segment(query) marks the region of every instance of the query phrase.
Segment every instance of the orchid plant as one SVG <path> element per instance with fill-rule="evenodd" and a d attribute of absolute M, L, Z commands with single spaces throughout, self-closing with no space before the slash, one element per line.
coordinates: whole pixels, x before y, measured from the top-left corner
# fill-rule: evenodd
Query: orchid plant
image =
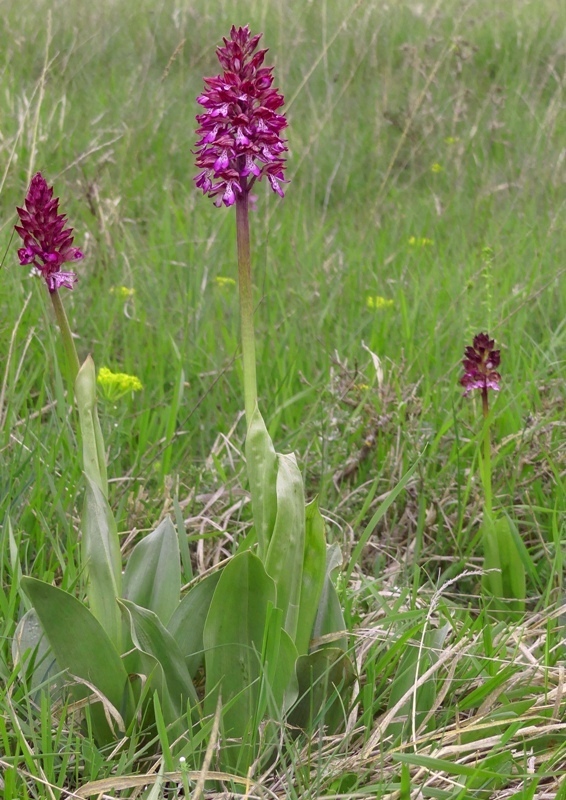
<path fill-rule="evenodd" d="M 24 242 L 19 263 L 33 265 L 47 284 L 65 347 L 79 415 L 86 489 L 82 521 L 82 573 L 85 577 L 85 602 L 52 585 L 27 576 L 21 586 L 32 605 L 17 629 L 15 656 L 31 670 L 34 685 L 39 686 L 51 670 L 67 673 L 74 697 L 85 705 L 95 737 L 103 744 L 132 731 L 138 719 L 168 726 L 179 756 L 197 758 L 198 746 L 216 725 L 221 737 L 220 765 L 244 775 L 258 753 L 259 737 L 263 737 L 263 752 L 278 741 L 277 723 L 285 722 L 307 730 L 319 720 L 332 727 L 340 724 L 344 694 L 353 677 L 344 620 L 332 578 L 341 563 L 340 548 L 326 546 L 324 522 L 315 500 L 306 505 L 302 477 L 294 454 L 277 454 L 258 407 L 255 350 L 249 219 L 250 190 L 266 176 L 273 191 L 283 198 L 286 143 L 281 134 L 288 122 L 280 111 L 284 98 L 273 86 L 273 68 L 263 66 L 266 53 L 247 27 L 233 28 L 217 52 L 223 73 L 205 80 L 206 89 L 197 99 L 205 111 L 198 115 L 197 186 L 220 206 L 235 206 L 246 426 L 245 456 L 253 511 L 253 528 L 230 559 L 208 575 L 197 577 L 182 595 L 181 553 L 187 544 L 168 517 L 134 547 L 123 570 L 116 525 L 108 500 L 105 451 L 96 409 L 96 373 L 90 355 L 81 367 L 58 290 L 74 288 L 75 273 L 61 271 L 62 264 L 82 258 L 55 198 L 40 172 L 33 178 L 16 229 Z M 204 669 L 204 683 L 195 681 Z"/>
<path fill-rule="evenodd" d="M 483 444 L 478 453 L 484 500 L 482 535 L 484 554 L 484 590 L 491 600 L 492 605 L 497 611 L 513 615 L 523 611 L 526 593 L 525 570 L 521 554 L 521 540 L 510 518 L 496 514 L 493 509 L 491 428 L 492 420 L 489 403 L 489 391 L 500 392 L 501 375 L 498 371 L 501 360 L 500 350 L 495 348 L 495 341 L 483 332 L 476 335 L 471 346 L 467 346 L 462 364 L 465 371 L 460 380 L 466 396 L 475 389 L 481 393 L 483 424 Z"/>

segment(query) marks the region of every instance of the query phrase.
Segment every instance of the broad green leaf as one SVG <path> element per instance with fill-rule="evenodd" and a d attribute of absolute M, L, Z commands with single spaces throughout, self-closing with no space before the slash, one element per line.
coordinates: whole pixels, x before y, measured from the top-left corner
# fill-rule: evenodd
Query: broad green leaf
<path fill-rule="evenodd" d="M 182 654 L 173 638 L 153 611 L 143 608 L 128 600 L 123 600 L 119 602 L 129 615 L 132 640 L 137 648 L 157 661 L 160 667 L 163 681 L 158 688 L 165 709 L 169 712 L 167 722 L 173 722 L 184 715 L 188 701 L 195 707 L 198 703 L 197 695 Z"/>
<path fill-rule="evenodd" d="M 408 644 L 400 661 L 394 678 L 392 682 L 388 708 L 393 708 L 415 684 L 418 679 L 437 660 L 450 626 L 447 625 L 437 630 L 429 629 L 424 636 L 422 649 L 419 643 Z M 397 719 L 388 726 L 387 731 L 394 739 L 401 734 L 405 726 L 411 722 L 414 713 L 415 723 L 417 730 L 427 713 L 432 707 L 436 698 L 436 681 L 432 678 L 416 689 L 416 696 L 412 693 L 396 714 Z M 428 724 L 430 728 L 434 723 L 433 717 Z"/>
<path fill-rule="evenodd" d="M 299 688 L 299 698 L 289 717 L 290 724 L 309 732 L 318 724 L 324 724 L 330 732 L 336 732 L 344 721 L 347 705 L 348 690 L 354 679 L 354 672 L 350 659 L 341 649 L 333 647 L 324 647 L 308 655 L 300 656 L 296 665 Z"/>
<path fill-rule="evenodd" d="M 101 624 L 118 651 L 121 652 L 121 616 L 116 600 L 121 594 L 121 556 L 116 524 L 108 502 L 97 484 L 87 477 L 87 483 L 82 520 L 82 547 L 83 563 L 87 578 L 87 593 L 88 605 L 91 611 Z"/>
<path fill-rule="evenodd" d="M 282 725 L 289 711 L 297 701 L 299 688 L 295 671 L 298 655 L 295 645 L 286 631 L 282 628 L 283 612 L 278 608 L 270 607 L 268 610 L 264 643 L 261 656 L 262 672 L 259 679 L 260 688 L 257 706 L 252 724 L 254 730 L 262 729 L 261 741 L 262 757 L 269 758 L 268 754 L 280 745 Z"/>
<path fill-rule="evenodd" d="M 316 500 L 314 500 L 306 506 L 305 513 L 306 520 L 304 554 L 297 630 L 295 641 L 299 655 L 307 654 L 325 580 L 326 560 L 325 525 Z"/>
<path fill-rule="evenodd" d="M 492 595 L 495 608 L 512 614 L 521 614 L 524 610 L 526 587 L 525 568 L 514 530 L 511 521 L 504 517 L 495 519 L 488 517 L 483 522 L 484 569 L 493 571 L 484 575 L 484 588 Z"/>
<path fill-rule="evenodd" d="M 482 526 L 484 557 L 484 569 L 487 571 L 484 577 L 484 585 L 488 592 L 496 597 L 503 597 L 503 588 L 502 567 L 501 563 L 498 539 L 494 521 L 490 516 L 486 514 Z"/>
<path fill-rule="evenodd" d="M 33 578 L 25 577 L 22 581 L 22 587 L 32 603 L 59 666 L 74 676 L 89 682 L 111 703 L 121 716 L 127 728 L 132 720 L 134 712 L 132 696 L 127 674 L 115 647 L 100 623 L 86 607 L 71 595 L 58 588 Z M 86 696 L 91 692 L 81 685 L 75 693 L 79 696 Z"/>
<path fill-rule="evenodd" d="M 287 632 L 282 628 L 283 616 L 281 609 L 270 607 L 268 611 L 263 649 L 261 659 L 263 670 L 261 681 L 262 689 L 256 716 L 256 725 L 260 724 L 262 718 L 266 713 L 279 722 L 283 719 L 283 713 L 293 705 L 298 695 L 298 684 L 295 673 L 295 666 L 298 656 L 297 648 Z"/>
<path fill-rule="evenodd" d="M 278 469 L 276 486 L 277 494 L 277 515 L 265 562 L 266 572 L 274 579 L 277 589 L 277 605 L 284 612 L 284 628 L 294 641 L 297 633 L 305 542 L 305 504 L 302 477 L 293 454 L 285 455 L 278 454 Z"/>
<path fill-rule="evenodd" d="M 205 622 L 213 596 L 222 571 L 216 571 L 205 578 L 191 589 L 183 598 L 167 624 L 167 628 L 174 639 L 183 655 L 190 675 L 193 679 L 204 660 L 204 653 L 203 634 Z"/>
<path fill-rule="evenodd" d="M 311 638 L 315 640 L 325 636 L 345 630 L 346 626 L 341 606 L 332 578 L 335 571 L 339 569 L 342 563 L 342 558 L 340 547 L 336 544 L 327 548 L 324 581 Z M 346 635 L 335 641 L 335 646 L 346 652 L 348 646 L 348 640 Z"/>
<path fill-rule="evenodd" d="M 504 597 L 512 598 L 518 601 L 517 608 L 523 604 L 526 596 L 526 589 L 525 570 L 516 539 L 520 539 L 510 519 L 504 517 L 496 520 L 496 535 L 498 540 L 502 570 Z"/>
<path fill-rule="evenodd" d="M 155 530 L 138 542 L 128 559 L 123 579 L 123 597 L 137 605 L 155 612 L 165 626 L 180 603 L 181 573 L 180 557 L 177 534 L 171 520 L 167 516 Z"/>
<path fill-rule="evenodd" d="M 170 694 L 163 668 L 156 657 L 134 645 L 123 658 L 124 665 L 127 670 L 131 680 L 136 677 L 137 683 L 131 682 L 135 691 L 137 688 L 136 699 L 138 708 L 143 710 L 143 728 L 151 728 L 156 724 L 155 713 L 155 695 L 159 698 L 166 726 L 173 726 L 174 730 L 170 727 L 171 738 L 174 739 L 183 733 L 182 727 L 186 728 L 184 712 L 187 706 L 181 708 L 181 704 Z M 123 614 L 127 614 L 126 608 Z"/>
<path fill-rule="evenodd" d="M 12 657 L 14 664 L 21 664 L 22 670 L 27 671 L 31 665 L 32 670 L 30 678 L 31 688 L 35 690 L 40 686 L 49 683 L 52 689 L 55 681 L 59 689 L 61 685 L 61 681 L 54 678 L 61 672 L 44 632 L 35 609 L 31 607 L 18 622 L 12 643 Z"/>
<path fill-rule="evenodd" d="M 261 559 L 265 558 L 275 523 L 277 508 L 276 484 L 278 468 L 277 456 L 263 419 L 256 404 L 247 432 L 245 446 L 248 479 L 250 484 L 254 525 L 258 542 L 258 554 Z"/>
<path fill-rule="evenodd" d="M 217 585 L 205 624 L 203 638 L 205 653 L 206 681 L 206 693 L 204 703 L 205 714 L 214 715 L 219 692 L 224 706 L 223 719 L 223 731 L 226 738 L 242 739 L 241 751 L 233 756 L 226 754 L 227 763 L 236 764 L 240 755 L 246 763 L 253 756 L 251 744 L 257 733 L 253 726 L 260 692 L 260 677 L 262 673 L 261 657 L 266 629 L 268 610 L 275 605 L 276 591 L 274 582 L 267 574 L 261 560 L 249 550 L 233 557 L 224 568 Z"/>
<path fill-rule="evenodd" d="M 107 474 L 104 444 L 96 406 L 96 379 L 94 362 L 89 354 L 79 371 L 75 381 L 75 396 L 79 413 L 79 424 L 81 432 L 83 447 L 83 468 L 86 476 L 97 485 L 105 497 L 108 497 Z"/>

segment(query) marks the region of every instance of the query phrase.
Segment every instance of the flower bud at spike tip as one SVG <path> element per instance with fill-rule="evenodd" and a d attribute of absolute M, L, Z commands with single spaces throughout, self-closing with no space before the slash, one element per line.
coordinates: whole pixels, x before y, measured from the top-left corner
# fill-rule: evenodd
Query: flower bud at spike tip
<path fill-rule="evenodd" d="M 462 363 L 466 373 L 461 377 L 460 382 L 465 389 L 465 396 L 474 389 L 480 389 L 486 396 L 489 389 L 499 392 L 501 376 L 496 370 L 500 364 L 500 350 L 496 350 L 494 346 L 494 340 L 484 333 L 474 336 L 473 345 L 466 347 L 464 359 Z"/>
<path fill-rule="evenodd" d="M 25 208 L 17 208 L 21 224 L 15 226 L 15 230 L 24 242 L 24 246 L 17 251 L 21 265 L 33 265 L 46 281 L 49 291 L 53 293 L 63 286 L 72 289 L 77 279 L 75 273 L 61 271 L 61 267 L 64 263 L 77 261 L 83 258 L 82 252 L 73 246 L 72 228 L 66 226 L 66 216 L 58 212 L 59 198 L 53 198 L 53 188 L 48 185 L 39 171 L 32 179 L 24 204 Z"/>
<path fill-rule="evenodd" d="M 197 116 L 199 139 L 196 146 L 196 165 L 201 171 L 194 179 L 197 187 L 210 197 L 216 198 L 215 205 L 233 206 L 238 194 L 249 191 L 254 182 L 266 176 L 274 192 L 283 197 L 285 160 L 282 154 L 287 151 L 286 142 L 280 134 L 287 125 L 285 116 L 276 112 L 284 103 L 284 97 L 273 87 L 272 67 L 262 67 L 267 50 L 256 50 L 262 34 L 251 36 L 248 26 L 238 28 L 232 26 L 229 39 L 223 38 L 224 46 L 217 49 L 217 55 L 224 72 L 218 76 L 204 79 L 207 88 L 196 100 L 206 111 Z"/>

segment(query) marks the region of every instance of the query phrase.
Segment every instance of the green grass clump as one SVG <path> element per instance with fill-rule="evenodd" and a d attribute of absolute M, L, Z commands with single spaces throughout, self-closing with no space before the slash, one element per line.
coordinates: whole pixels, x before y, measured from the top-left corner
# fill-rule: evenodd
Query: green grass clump
<path fill-rule="evenodd" d="M 332 539 L 342 545 L 346 564 L 378 506 L 420 455 L 418 467 L 407 486 L 370 532 L 343 593 L 358 671 L 356 705 L 346 709 L 344 736 L 284 741 L 276 773 L 251 776 L 250 793 L 271 790 L 292 799 L 334 795 L 460 798 L 565 796 L 559 786 L 565 773 L 563 579 L 565 528 L 564 368 L 566 303 L 564 263 L 566 11 L 556 3 L 423 2 L 285 3 L 253 0 L 236 19 L 233 3 L 36 2 L 33 11 L 6 0 L 2 11 L 0 223 L 3 256 L 0 301 L 0 683 L 0 774 L 5 798 L 62 797 L 89 781 L 124 779 L 129 796 L 141 796 L 127 776 L 146 773 L 149 786 L 156 760 L 142 735 L 109 752 L 99 752 L 72 714 L 34 693 L 12 662 L 11 639 L 25 606 L 17 585 L 22 572 L 71 588 L 81 582 L 74 566 L 83 485 L 73 419 L 68 412 L 57 337 L 42 286 L 17 265 L 12 229 L 30 176 L 39 168 L 55 186 L 85 254 L 76 289 L 64 296 L 80 357 L 139 378 L 144 390 L 100 406 L 111 477 L 110 499 L 129 551 L 132 532 L 151 528 L 178 500 L 197 569 L 217 561 L 249 524 L 242 461 L 243 426 L 236 287 L 224 278 L 236 278 L 233 216 L 199 196 L 192 183 L 196 101 L 204 76 L 217 73 L 214 48 L 234 21 L 262 32 L 287 102 L 290 182 L 281 204 L 259 186 L 254 238 L 259 393 L 268 426 L 279 447 L 299 454 L 310 497 L 319 494 Z M 477 478 L 478 410 L 457 385 L 463 348 L 479 330 L 488 330 L 501 348 L 503 379 L 492 422 L 494 496 L 497 508 L 514 522 L 525 546 L 529 610 L 520 626 L 491 622 L 479 598 L 481 490 Z M 378 376 L 371 353 L 379 358 L 383 374 Z"/>

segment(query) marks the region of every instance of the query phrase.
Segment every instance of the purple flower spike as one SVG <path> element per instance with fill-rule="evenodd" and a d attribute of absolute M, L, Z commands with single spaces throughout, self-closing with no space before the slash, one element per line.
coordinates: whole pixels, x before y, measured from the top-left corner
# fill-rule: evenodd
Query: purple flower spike
<path fill-rule="evenodd" d="M 461 377 L 460 382 L 465 389 L 465 396 L 474 389 L 479 389 L 486 396 L 489 389 L 499 392 L 501 376 L 496 370 L 500 364 L 500 350 L 494 349 L 494 340 L 484 333 L 474 336 L 473 345 L 466 347 L 463 363 L 465 374 Z"/>
<path fill-rule="evenodd" d="M 248 26 L 238 28 L 232 26 L 229 39 L 223 38 L 224 46 L 217 49 L 217 55 L 224 72 L 216 77 L 205 79 L 206 89 L 196 100 L 206 111 L 197 116 L 199 139 L 196 146 L 196 165 L 201 171 L 195 178 L 196 186 L 209 196 L 216 199 L 215 204 L 231 206 L 242 192 L 248 193 L 255 181 L 267 176 L 273 190 L 283 198 L 282 184 L 284 180 L 286 141 L 280 134 L 287 125 L 285 116 L 276 112 L 284 103 L 284 97 L 273 87 L 272 67 L 262 67 L 267 50 L 256 50 L 262 34 L 251 36 Z"/>
<path fill-rule="evenodd" d="M 63 286 L 72 289 L 77 278 L 74 272 L 62 272 L 61 267 L 64 263 L 77 261 L 83 258 L 83 253 L 73 246 L 72 228 L 65 228 L 66 216 L 58 213 L 59 199 L 53 197 L 53 188 L 48 185 L 39 171 L 32 179 L 25 201 L 25 208 L 17 208 L 21 225 L 16 225 L 15 229 L 24 242 L 24 246 L 17 251 L 21 265 L 33 265 L 46 281 L 49 291 L 53 293 Z"/>

